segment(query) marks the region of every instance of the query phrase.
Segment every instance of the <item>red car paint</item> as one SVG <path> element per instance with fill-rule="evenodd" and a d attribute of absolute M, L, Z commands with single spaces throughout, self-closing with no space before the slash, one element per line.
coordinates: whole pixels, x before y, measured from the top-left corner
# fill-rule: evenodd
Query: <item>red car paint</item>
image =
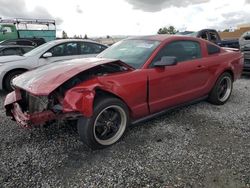
<path fill-rule="evenodd" d="M 19 89 L 25 90 L 33 95 L 39 96 L 43 95 L 47 96 L 61 85 L 74 76 L 86 70 L 100 65 L 112 63 L 117 63 L 127 67 L 127 71 L 100 76 L 97 76 L 81 83 L 74 87 L 67 90 L 63 99 L 59 100 L 63 108 L 63 114 L 69 114 L 80 113 L 86 117 L 91 117 L 93 113 L 93 106 L 97 90 L 105 91 L 123 100 L 127 105 L 130 111 L 131 120 L 136 120 L 174 106 L 206 96 L 210 92 L 219 76 L 226 71 L 231 72 L 234 80 L 240 77 L 243 66 L 243 57 L 241 53 L 221 48 L 221 53 L 213 55 L 208 55 L 207 46 L 210 42 L 200 39 L 182 36 L 170 36 L 158 35 L 147 37 L 138 37 L 143 39 L 160 41 L 161 43 L 151 55 L 145 63 L 140 69 L 134 69 L 118 60 L 98 59 L 85 59 L 73 60 L 65 64 L 54 66 L 51 65 L 50 69 L 42 67 L 38 69 L 24 74 L 14 80 L 14 84 L 18 89 L 8 95 L 5 101 L 5 106 L 8 114 L 12 114 L 16 120 L 20 120 L 16 112 L 21 113 L 17 107 L 20 100 L 20 93 Z M 164 68 L 150 67 L 151 62 L 157 54 L 164 46 L 173 41 L 179 40 L 190 40 L 199 42 L 201 46 L 201 50 L 202 58 L 193 60 Z M 38 111 L 32 121 L 33 124 L 42 123 L 57 117 L 44 117 L 44 112 L 39 112 L 43 115 L 40 115 Z M 32 115 L 26 117 L 29 119 Z"/>
<path fill-rule="evenodd" d="M 47 95 L 63 83 L 72 77 L 78 74 L 79 73 L 96 66 L 105 64 L 113 62 L 117 62 L 122 63 L 118 61 L 120 60 L 103 59 L 97 58 L 87 58 L 83 59 L 77 59 L 68 61 L 64 63 L 59 62 L 51 64 L 47 66 L 41 67 L 32 71 L 29 71 L 24 74 L 20 75 L 18 78 L 13 80 L 14 85 L 16 85 L 20 88 L 25 90 L 34 95 Z M 123 65 L 127 66 L 126 64 Z"/>

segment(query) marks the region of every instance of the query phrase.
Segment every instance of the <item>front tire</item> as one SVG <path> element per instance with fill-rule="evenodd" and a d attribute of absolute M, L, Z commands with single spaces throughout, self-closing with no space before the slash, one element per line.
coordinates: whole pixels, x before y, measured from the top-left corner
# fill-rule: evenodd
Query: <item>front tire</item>
<path fill-rule="evenodd" d="M 79 119 L 77 124 L 78 132 L 82 141 L 89 147 L 94 150 L 97 149 L 102 149 L 111 145 L 115 143 L 120 140 L 124 133 L 129 123 L 129 112 L 127 106 L 120 100 L 116 98 L 107 97 L 103 97 L 96 100 L 94 106 L 94 112 L 92 118 L 87 118 L 83 117 Z"/>
<path fill-rule="evenodd" d="M 14 78 L 15 78 L 21 74 L 25 72 L 26 71 L 20 70 L 17 70 L 13 71 L 7 74 L 4 80 L 4 89 L 8 92 L 14 91 L 13 90 L 12 82 Z"/>
<path fill-rule="evenodd" d="M 222 105 L 226 103 L 229 99 L 231 95 L 233 86 L 233 81 L 231 73 L 225 72 L 219 78 L 215 84 L 212 90 L 209 95 L 208 100 L 211 103 L 217 105 Z"/>

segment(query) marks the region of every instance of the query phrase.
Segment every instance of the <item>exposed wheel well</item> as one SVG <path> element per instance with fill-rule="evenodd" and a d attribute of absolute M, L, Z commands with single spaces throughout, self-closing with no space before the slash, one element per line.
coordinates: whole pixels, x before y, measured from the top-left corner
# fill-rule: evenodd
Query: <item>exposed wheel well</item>
<path fill-rule="evenodd" d="M 117 98 L 122 101 L 123 101 L 124 104 L 127 105 L 127 106 L 129 110 L 130 115 L 131 113 L 132 112 L 130 108 L 124 100 L 118 96 L 114 94 L 107 91 L 105 91 L 99 88 L 98 87 L 95 91 L 96 93 L 94 101 L 94 105 L 95 103 L 95 102 L 98 98 L 103 97 L 112 97 Z"/>
<path fill-rule="evenodd" d="M 20 68 L 16 68 L 18 69 L 13 69 L 7 72 L 4 76 L 2 82 L 3 89 L 7 89 L 5 87 L 5 83 L 4 85 L 6 77 L 11 73 L 17 71 L 21 71 L 25 72 L 29 70 L 28 69 Z"/>
<path fill-rule="evenodd" d="M 234 74 L 232 70 L 228 69 L 229 70 L 225 70 L 222 74 L 226 72 L 230 74 L 232 77 L 233 82 L 234 80 Z"/>

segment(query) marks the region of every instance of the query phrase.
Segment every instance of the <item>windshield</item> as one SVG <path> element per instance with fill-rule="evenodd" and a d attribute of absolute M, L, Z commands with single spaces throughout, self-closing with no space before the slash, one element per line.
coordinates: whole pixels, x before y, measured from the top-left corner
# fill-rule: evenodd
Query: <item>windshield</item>
<path fill-rule="evenodd" d="M 26 52 L 23 56 L 27 57 L 36 55 L 37 54 L 42 53 L 42 52 L 47 50 L 48 46 L 49 46 L 55 41 L 50 41 L 52 42 L 49 42 L 39 46 L 32 50 L 27 53 Z"/>
<path fill-rule="evenodd" d="M 109 48 L 104 51 L 96 57 L 104 58 L 117 59 L 118 59 L 131 66 L 135 68 L 140 68 L 146 61 L 152 53 L 157 47 L 160 43 L 159 41 L 145 40 L 140 40 L 133 39 L 129 40 L 124 40 L 117 43 L 113 45 Z"/>

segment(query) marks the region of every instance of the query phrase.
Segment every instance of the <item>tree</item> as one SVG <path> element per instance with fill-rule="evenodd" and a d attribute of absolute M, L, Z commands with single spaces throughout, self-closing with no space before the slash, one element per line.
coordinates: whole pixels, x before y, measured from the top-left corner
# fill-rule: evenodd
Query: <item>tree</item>
<path fill-rule="evenodd" d="M 87 33 L 86 35 L 85 33 L 84 39 L 88 39 Z"/>
<path fill-rule="evenodd" d="M 82 35 L 76 35 L 76 34 L 72 37 L 75 39 L 82 39 Z"/>
<path fill-rule="evenodd" d="M 106 38 L 108 39 L 111 38 L 108 34 Z"/>
<path fill-rule="evenodd" d="M 67 39 L 68 37 L 66 32 L 64 31 L 62 31 L 62 37 L 63 39 Z"/>
<path fill-rule="evenodd" d="M 177 30 L 176 30 L 174 26 L 170 26 L 168 27 L 164 27 L 159 29 L 157 33 L 160 34 L 175 34 L 179 31 Z"/>
<path fill-rule="evenodd" d="M 224 30 L 222 31 L 224 32 L 230 32 L 230 29 L 226 29 Z"/>

